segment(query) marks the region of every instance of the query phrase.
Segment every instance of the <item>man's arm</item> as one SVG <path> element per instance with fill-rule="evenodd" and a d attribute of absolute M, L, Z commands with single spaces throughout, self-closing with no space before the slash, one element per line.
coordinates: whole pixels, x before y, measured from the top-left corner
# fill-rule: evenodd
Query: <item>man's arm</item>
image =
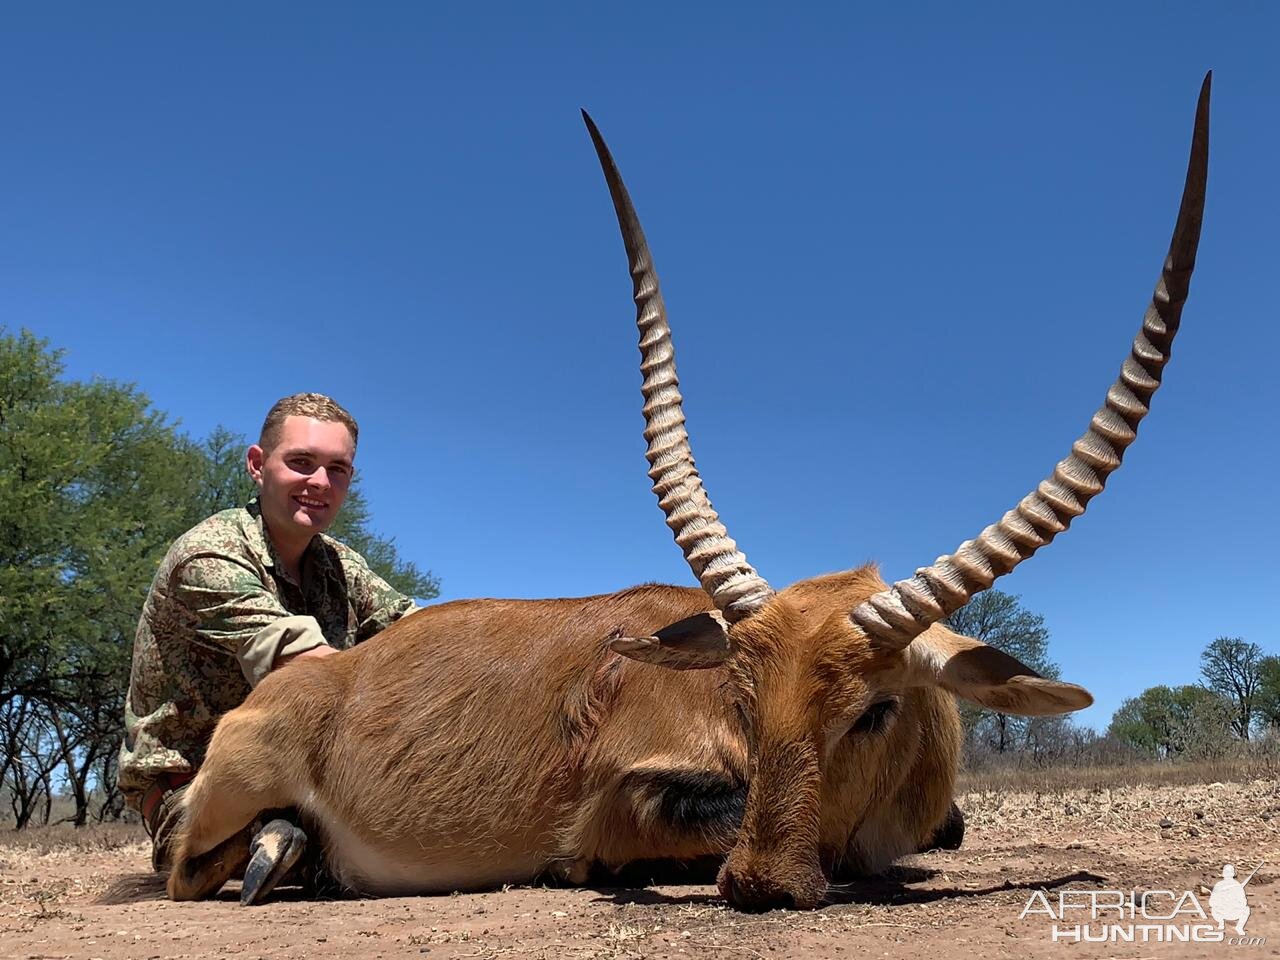
<path fill-rule="evenodd" d="M 318 658 L 338 653 L 337 649 L 326 644 L 296 653 L 283 654 L 276 657 L 271 669 L 275 670 L 297 660 Z"/>
<path fill-rule="evenodd" d="M 194 619 L 196 643 L 234 655 L 250 685 L 255 687 L 271 670 L 298 655 L 325 648 L 332 652 L 315 617 L 295 615 L 288 611 L 270 591 L 252 566 L 235 558 L 205 554 L 191 558 L 175 568 L 170 584 L 171 595 Z"/>
<path fill-rule="evenodd" d="M 350 596 L 358 621 L 356 640 L 361 642 L 376 634 L 397 620 L 419 609 L 413 599 L 402 594 L 371 570 L 362 557 L 355 555 L 358 562 L 346 566 Z"/>

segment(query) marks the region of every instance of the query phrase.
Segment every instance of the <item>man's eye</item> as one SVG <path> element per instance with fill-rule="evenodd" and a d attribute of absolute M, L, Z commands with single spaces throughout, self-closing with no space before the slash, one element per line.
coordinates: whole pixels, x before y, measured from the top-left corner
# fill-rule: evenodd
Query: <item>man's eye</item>
<path fill-rule="evenodd" d="M 882 732 L 887 728 L 895 716 L 900 703 L 895 699 L 888 699 L 875 703 L 868 707 L 851 727 L 849 733 L 865 736 Z"/>

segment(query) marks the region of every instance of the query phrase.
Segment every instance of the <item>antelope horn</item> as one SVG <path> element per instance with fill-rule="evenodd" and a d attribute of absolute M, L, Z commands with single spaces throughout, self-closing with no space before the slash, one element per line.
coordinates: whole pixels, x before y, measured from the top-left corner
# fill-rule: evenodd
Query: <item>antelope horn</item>
<path fill-rule="evenodd" d="M 756 612 L 773 595 L 768 583 L 760 577 L 730 537 L 708 499 L 690 449 L 666 311 L 649 248 L 625 185 L 598 128 L 584 109 L 582 115 L 591 136 L 610 191 L 633 277 L 641 360 L 649 476 L 667 523 L 697 579 L 727 620 L 733 623 Z"/>
<path fill-rule="evenodd" d="M 1073 444 L 1071 455 L 1059 462 L 1053 473 L 997 523 L 987 527 L 976 539 L 964 542 L 956 551 L 868 599 L 851 610 L 850 619 L 867 634 L 891 648 L 903 648 L 930 625 L 952 613 L 1066 529 L 1073 518 L 1083 513 L 1089 500 L 1102 490 L 1107 476 L 1119 467 L 1124 449 L 1135 439 L 1137 427 L 1148 411 L 1151 398 L 1158 387 L 1188 292 L 1201 230 L 1208 164 L 1210 73 L 1205 76 L 1199 98 L 1183 196 L 1170 247 L 1160 278 L 1129 357 L 1086 433 Z"/>

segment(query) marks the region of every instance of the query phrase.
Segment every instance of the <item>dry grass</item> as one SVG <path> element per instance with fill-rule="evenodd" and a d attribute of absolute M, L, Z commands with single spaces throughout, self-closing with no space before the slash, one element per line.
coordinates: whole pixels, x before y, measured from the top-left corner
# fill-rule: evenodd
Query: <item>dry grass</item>
<path fill-rule="evenodd" d="M 957 794 L 985 791 L 1028 792 L 1042 794 L 1053 794 L 1081 790 L 1109 789 L 1144 785 L 1157 786 L 1178 786 L 1215 783 L 1245 783 L 1260 780 L 1280 780 L 1280 755 L 1261 755 L 1250 757 L 1237 757 L 1191 763 L 1166 763 L 1150 762 L 1120 766 L 1072 767 L 1054 767 L 1042 769 L 1001 769 L 962 773 L 957 784 Z"/>
<path fill-rule="evenodd" d="M 1049 788 L 1032 792 L 980 787 L 957 795 L 957 802 L 966 815 L 967 841 L 980 836 L 1002 835 L 1029 838 L 1052 838 L 1072 849 L 1094 849 L 1100 844 L 1154 844 L 1177 856 L 1232 849 L 1252 852 L 1280 837 L 1280 784 L 1272 777 L 1248 781 L 1164 782 L 1118 786 L 1090 784 L 1088 780 L 1067 784 L 1060 779 Z M 1213 765 L 1203 773 L 1211 777 Z"/>
<path fill-rule="evenodd" d="M 55 854 L 76 854 L 111 851 L 146 842 L 146 837 L 140 825 L 124 823 L 104 823 L 77 828 L 69 824 L 30 827 L 22 830 L 10 830 L 0 833 L 0 858 L 10 860 Z"/>

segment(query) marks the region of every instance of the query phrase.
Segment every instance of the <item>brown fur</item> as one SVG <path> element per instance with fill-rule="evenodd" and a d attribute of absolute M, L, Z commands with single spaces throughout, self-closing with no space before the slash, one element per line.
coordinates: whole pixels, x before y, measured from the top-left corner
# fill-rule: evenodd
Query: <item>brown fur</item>
<path fill-rule="evenodd" d="M 584 599 L 457 601 L 417 612 L 362 646 L 325 659 L 298 662 L 272 675 L 219 723 L 201 771 L 187 792 L 187 818 L 168 892 L 177 900 L 210 896 L 230 875 L 225 858 L 209 853 L 229 844 L 239 858 L 244 827 L 263 809 L 297 806 L 318 825 L 333 869 L 347 886 L 369 893 L 442 892 L 526 881 L 546 872 L 580 882 L 594 865 L 613 869 L 638 860 L 694 858 L 733 850 L 720 877 L 723 892 L 742 907 L 818 903 L 833 873 L 876 870 L 925 844 L 947 816 L 960 744 L 955 702 L 927 672 L 929 660 L 876 650 L 846 617 L 850 607 L 885 585 L 872 567 L 803 581 L 779 594 L 757 615 L 733 626 L 728 664 L 717 669 L 673 671 L 621 658 L 606 646 L 611 636 L 646 636 L 710 606 L 701 590 L 655 585 Z M 750 784 L 740 831 L 722 818 L 697 823 L 698 803 L 684 803 L 674 782 L 731 803 L 735 784 Z M 870 704 L 888 696 L 899 700 L 897 716 L 885 729 L 863 736 L 844 733 Z M 695 822 L 672 824 L 673 810 Z"/>

